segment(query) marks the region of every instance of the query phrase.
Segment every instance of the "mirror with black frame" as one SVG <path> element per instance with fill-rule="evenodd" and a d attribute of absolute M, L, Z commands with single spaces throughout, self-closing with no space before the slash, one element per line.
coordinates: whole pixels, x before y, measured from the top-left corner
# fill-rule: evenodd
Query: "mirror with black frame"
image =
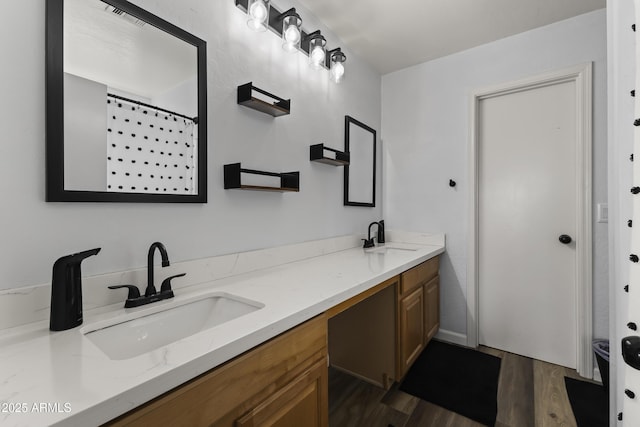
<path fill-rule="evenodd" d="M 120 0 L 47 0 L 47 52 L 46 201 L 111 202 L 185 202 L 206 203 L 207 197 L 206 42 L 166 21 L 126 1 Z"/>
<path fill-rule="evenodd" d="M 345 151 L 350 154 L 350 163 L 344 168 L 344 205 L 352 206 L 375 207 L 376 165 L 376 131 L 365 124 L 347 115 L 345 118 Z"/>

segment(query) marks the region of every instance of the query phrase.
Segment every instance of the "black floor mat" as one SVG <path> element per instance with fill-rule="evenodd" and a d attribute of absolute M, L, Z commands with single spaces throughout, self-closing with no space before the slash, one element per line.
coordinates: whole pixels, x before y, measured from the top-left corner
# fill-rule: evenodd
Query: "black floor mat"
<path fill-rule="evenodd" d="M 607 427 L 609 424 L 609 398 L 603 386 L 567 377 L 565 377 L 565 384 L 567 392 L 578 427 Z"/>
<path fill-rule="evenodd" d="M 460 347 L 432 340 L 418 358 L 406 376 L 399 388 L 403 391 L 484 424 L 488 426 L 494 426 L 497 414 L 497 396 L 501 359 L 475 350 Z"/>

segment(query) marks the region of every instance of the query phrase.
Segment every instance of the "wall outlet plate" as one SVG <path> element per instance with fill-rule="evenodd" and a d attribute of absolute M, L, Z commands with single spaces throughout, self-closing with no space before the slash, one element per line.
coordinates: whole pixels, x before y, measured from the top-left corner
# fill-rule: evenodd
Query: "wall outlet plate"
<path fill-rule="evenodd" d="M 608 223 L 608 204 L 606 203 L 600 203 L 596 206 L 598 207 L 597 214 L 597 222 L 600 223 Z"/>

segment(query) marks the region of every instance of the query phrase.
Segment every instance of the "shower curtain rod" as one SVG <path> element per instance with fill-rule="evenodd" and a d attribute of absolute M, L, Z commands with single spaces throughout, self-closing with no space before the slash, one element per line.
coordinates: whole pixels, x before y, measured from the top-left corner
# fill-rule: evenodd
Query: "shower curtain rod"
<path fill-rule="evenodd" d="M 106 93 L 108 97 L 110 97 L 128 102 L 136 104 L 142 106 L 150 108 L 177 116 L 183 118 L 193 121 L 196 124 L 198 124 L 198 117 L 191 117 L 165 109 L 128 98 L 113 94 Z"/>

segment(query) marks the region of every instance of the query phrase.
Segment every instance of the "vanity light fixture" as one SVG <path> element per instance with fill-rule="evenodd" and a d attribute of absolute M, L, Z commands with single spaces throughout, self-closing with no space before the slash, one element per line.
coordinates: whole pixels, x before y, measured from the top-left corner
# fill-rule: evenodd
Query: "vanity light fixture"
<path fill-rule="evenodd" d="M 330 78 L 333 82 L 338 83 L 342 81 L 345 72 L 344 63 L 346 60 L 346 55 L 342 52 L 340 48 L 338 48 L 328 52 L 327 56 L 329 61 L 328 67 L 330 71 Z"/>
<path fill-rule="evenodd" d="M 248 18 L 247 23 L 248 27 L 257 32 L 266 31 L 268 27 L 270 3 L 270 0 L 248 0 L 247 12 Z"/>
<path fill-rule="evenodd" d="M 319 30 L 309 33 L 301 29 L 302 20 L 293 7 L 283 13 L 276 7 L 270 4 L 270 0 L 234 0 L 236 7 L 248 14 L 247 26 L 256 31 L 264 31 L 268 28 L 283 39 L 283 49 L 287 51 L 300 51 L 309 56 L 309 63 L 311 68 L 324 68 L 329 70 L 331 80 L 337 83 L 341 81 L 345 71 L 344 64 L 346 57 L 339 48 L 326 52 L 326 39 L 321 35 Z"/>
<path fill-rule="evenodd" d="M 294 52 L 299 48 L 302 37 L 301 32 L 302 19 L 300 17 L 296 12 L 295 8 L 292 8 L 287 11 L 279 15 L 277 19 L 282 20 L 282 36 L 283 42 L 282 46 L 285 51 L 290 52 Z"/>
<path fill-rule="evenodd" d="M 326 39 L 321 34 L 319 30 L 317 30 L 307 36 L 309 43 L 309 64 L 311 68 L 315 69 L 319 69 L 323 67 L 326 57 L 326 52 L 325 48 L 326 44 Z"/>

